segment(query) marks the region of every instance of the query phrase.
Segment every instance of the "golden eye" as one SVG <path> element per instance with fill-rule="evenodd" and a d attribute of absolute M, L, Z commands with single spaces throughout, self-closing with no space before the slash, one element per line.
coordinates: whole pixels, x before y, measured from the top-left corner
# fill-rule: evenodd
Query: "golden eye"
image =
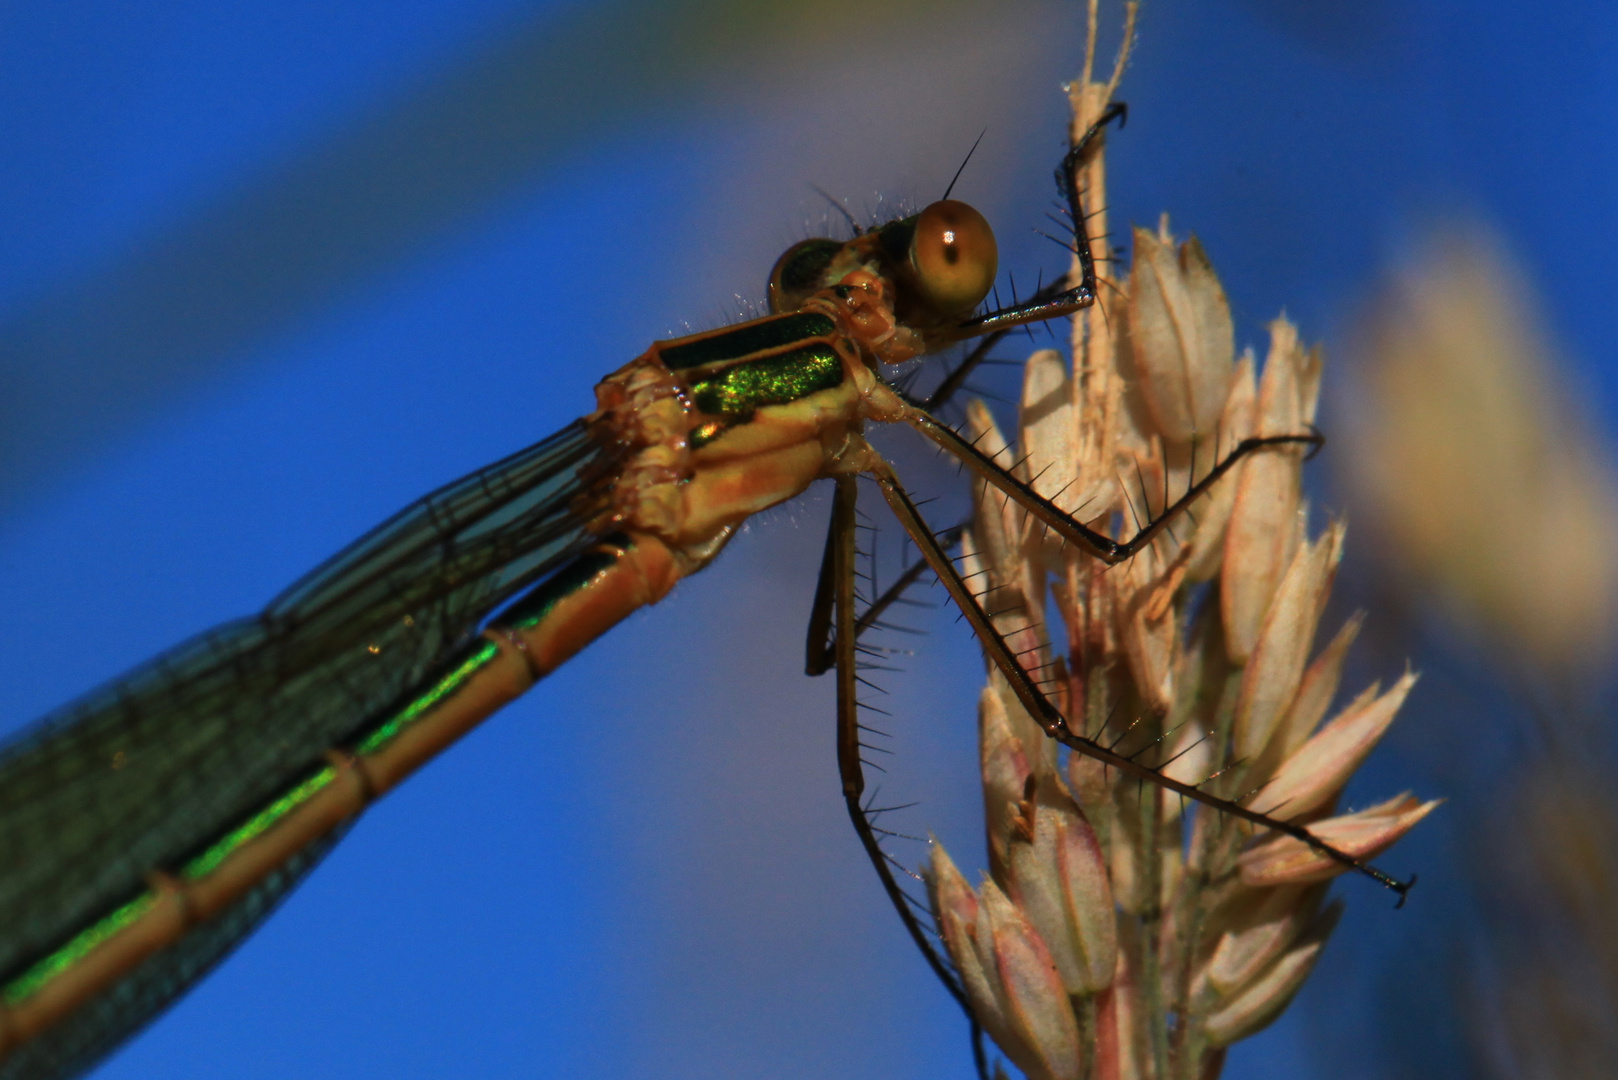
<path fill-rule="evenodd" d="M 997 271 L 997 245 L 991 228 L 985 218 L 974 208 L 960 201 L 946 200 L 931 204 L 917 216 L 909 257 L 923 298 L 942 312 L 956 314 L 968 312 L 975 308 L 990 291 Z"/>

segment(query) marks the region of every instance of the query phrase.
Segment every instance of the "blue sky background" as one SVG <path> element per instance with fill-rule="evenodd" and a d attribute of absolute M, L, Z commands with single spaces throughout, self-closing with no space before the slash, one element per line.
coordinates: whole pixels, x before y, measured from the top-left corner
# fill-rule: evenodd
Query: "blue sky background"
<path fill-rule="evenodd" d="M 81 0 L 6 4 L 0 24 L 0 716 L 10 728 L 210 624 L 247 612 L 401 504 L 588 411 L 593 382 L 661 337 L 718 324 L 758 297 L 775 254 L 825 222 L 815 184 L 874 214 L 883 198 L 930 202 L 980 131 L 989 132 L 958 190 L 997 226 L 1004 267 L 1026 280 L 1064 265 L 1039 228 L 1064 130 L 1060 83 L 1078 71 L 1080 10 L 1062 2 L 861 5 L 534 3 L 504 0 L 139 5 Z M 801 643 L 826 503 L 818 492 L 752 526 L 714 567 L 611 635 L 379 805 L 261 933 L 99 1074 L 107 1077 L 970 1076 L 962 1021 L 894 924 L 842 817 L 832 761 L 830 684 L 801 677 Z M 1592 415 L 1612 416 L 1618 308 L 1607 299 L 1618 185 L 1618 17 L 1595 6 L 1201 0 L 1150 5 L 1124 92 L 1132 120 L 1111 146 L 1113 222 L 1153 222 L 1161 209 L 1201 235 L 1229 290 L 1244 343 L 1281 309 L 1333 348 L 1373 285 L 1435 215 L 1489 220 L 1534 279 Z M 1472 1076 L 1453 997 L 1454 834 L 1465 797 L 1388 860 L 1425 878 L 1406 911 L 1349 882 L 1350 914 L 1297 1009 L 1230 1056 L 1229 1077 Z M 965 633 L 941 615 L 910 677 L 896 683 L 900 773 L 892 785 L 927 799 L 910 824 L 975 852 L 972 735 L 979 661 Z M 1419 696 L 1352 794 L 1434 793 L 1474 748 L 1432 745 Z M 910 474 L 938 491 L 951 481 L 914 454 Z"/>

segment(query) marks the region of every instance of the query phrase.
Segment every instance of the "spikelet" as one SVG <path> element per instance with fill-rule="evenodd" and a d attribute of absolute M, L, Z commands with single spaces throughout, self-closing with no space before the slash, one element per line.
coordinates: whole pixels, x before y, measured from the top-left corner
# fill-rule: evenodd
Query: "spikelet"
<path fill-rule="evenodd" d="M 1267 1026 L 1294 997 L 1335 926 L 1340 908 L 1326 899 L 1327 880 L 1344 869 L 1302 843 L 1205 810 L 1076 754 L 1064 761 L 992 666 L 979 705 L 982 779 L 990 868 L 976 890 L 936 841 L 927 875 L 936 923 L 979 1024 L 1030 1080 L 1216 1077 L 1228 1045 Z M 1367 859 L 1393 843 L 1438 805 L 1402 795 L 1354 814 L 1338 812 L 1343 785 L 1390 725 L 1417 678 L 1408 672 L 1385 690 L 1373 685 L 1327 720 L 1361 616 L 1355 615 L 1317 649 L 1314 642 L 1347 535 L 1341 520 L 1311 536 L 1301 492 L 1302 451 L 1282 448 L 1250 456 L 1152 547 L 1114 569 L 1056 542 L 1012 504 L 979 491 L 964 554 L 966 576 L 993 589 L 996 628 L 1076 729 L 1194 784 L 1219 773 L 1210 790 L 1302 822 L 1342 851 Z M 1103 282 L 1098 304 L 1076 319 L 1072 368 L 1050 349 L 1028 359 L 1015 448 L 981 403 L 968 407 L 968 434 L 986 452 L 1016 460 L 1020 477 L 1096 530 L 1127 536 L 1246 435 L 1300 433 L 1314 419 L 1323 359 L 1284 317 L 1273 322 L 1262 370 L 1251 352 L 1237 358 L 1229 306 L 1207 256 L 1195 238 L 1176 243 L 1165 219 L 1156 231 L 1136 229 L 1129 281 Z M 1071 88 L 1075 132 L 1083 132 L 1109 102 L 1116 83 L 1094 83 L 1086 76 Z M 1099 152 L 1080 179 L 1087 208 L 1105 208 L 1104 164 Z M 1099 267 L 1109 267 L 1104 213 L 1088 224 Z"/>

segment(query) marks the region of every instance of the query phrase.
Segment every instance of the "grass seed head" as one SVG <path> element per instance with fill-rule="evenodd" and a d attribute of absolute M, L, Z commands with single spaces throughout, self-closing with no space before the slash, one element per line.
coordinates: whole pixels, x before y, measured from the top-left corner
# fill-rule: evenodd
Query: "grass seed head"
<path fill-rule="evenodd" d="M 992 665 L 978 708 L 989 874 L 974 890 L 936 840 L 928 879 L 937 926 L 979 1024 L 1026 1076 L 1211 1080 L 1227 1046 L 1271 1023 L 1301 987 L 1335 926 L 1340 906 L 1326 903 L 1326 881 L 1344 868 L 1302 842 L 1207 810 L 1076 753 L 1064 760 Z M 962 568 L 1020 661 L 1079 733 L 1180 779 L 1294 821 L 1356 857 L 1383 851 L 1437 806 L 1405 795 L 1357 813 L 1335 814 L 1344 784 L 1388 728 L 1416 680 L 1408 673 L 1385 691 L 1374 685 L 1326 720 L 1363 617 L 1357 614 L 1317 649 L 1316 638 L 1347 536 L 1340 520 L 1311 537 L 1301 487 L 1302 447 L 1279 447 L 1248 456 L 1149 548 L 1113 569 L 1062 545 L 1014 504 L 979 482 Z M 1102 261 L 1099 302 L 1076 317 L 1071 362 L 1047 349 L 1027 361 L 1015 443 L 981 402 L 967 408 L 967 438 L 1068 512 L 1114 537 L 1131 535 L 1247 435 L 1306 433 L 1315 417 L 1324 359 L 1284 317 L 1274 321 L 1262 370 L 1250 351 L 1238 358 L 1228 302 L 1207 254 L 1195 238 L 1177 243 L 1164 220 L 1156 231 L 1136 229 L 1127 284 Z M 1075 131 L 1084 131 L 1110 100 L 1113 85 L 1085 81 L 1072 89 Z M 1086 207 L 1105 207 L 1105 164 L 1099 152 L 1079 176 Z M 1104 213 L 1090 227 L 1105 234 Z"/>

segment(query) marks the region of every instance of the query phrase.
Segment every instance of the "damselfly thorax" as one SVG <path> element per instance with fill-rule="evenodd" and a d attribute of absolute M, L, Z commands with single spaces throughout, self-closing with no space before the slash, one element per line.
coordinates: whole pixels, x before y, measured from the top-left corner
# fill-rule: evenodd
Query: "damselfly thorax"
<path fill-rule="evenodd" d="M 882 377 L 881 370 L 966 337 L 961 326 L 992 286 L 997 258 L 994 235 L 981 215 L 967 204 L 946 200 L 846 242 L 809 240 L 786 252 L 771 275 L 770 297 L 780 314 L 693 336 L 659 343 L 597 386 L 598 411 L 585 421 L 593 438 L 612 449 L 620 467 L 580 501 L 597 534 L 622 530 L 633 543 L 626 557 L 643 580 L 639 592 L 654 599 L 713 559 L 742 520 L 801 493 L 815 480 L 870 471 L 875 459 L 862 434 L 866 422 L 902 422 L 916 410 Z"/>

